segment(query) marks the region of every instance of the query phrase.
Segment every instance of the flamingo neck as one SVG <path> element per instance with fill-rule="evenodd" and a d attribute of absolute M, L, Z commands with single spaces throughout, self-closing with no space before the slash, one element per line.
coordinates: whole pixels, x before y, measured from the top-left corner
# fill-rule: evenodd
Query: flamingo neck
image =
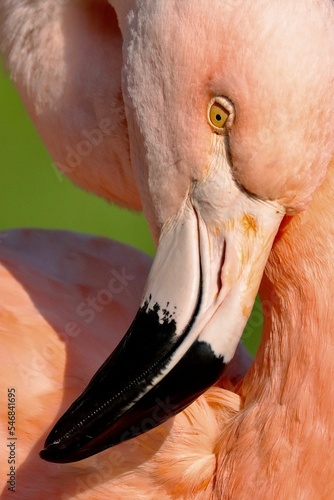
<path fill-rule="evenodd" d="M 319 189 L 307 211 L 284 221 L 274 245 L 261 286 L 261 295 L 265 319 L 265 325 L 260 346 L 255 361 L 238 389 L 243 405 L 241 410 L 231 422 L 229 428 L 222 433 L 223 446 L 218 455 L 216 487 L 221 498 L 268 498 L 331 498 L 334 487 L 334 479 L 332 475 L 334 390 L 332 380 L 334 373 L 334 315 L 332 311 L 332 296 L 334 288 L 333 256 L 334 236 L 334 182 L 333 175 L 334 163 L 332 160 L 326 180 Z M 237 481 L 236 477 L 242 478 L 247 477 L 247 489 L 241 480 Z M 319 481 L 319 477 L 326 478 L 325 482 Z"/>
<path fill-rule="evenodd" d="M 263 307 L 265 323 L 261 344 L 253 367 L 245 379 L 242 390 L 246 406 L 252 399 L 267 398 L 280 404 L 288 404 L 292 400 L 300 406 L 304 401 L 318 405 L 318 412 L 323 402 L 323 395 L 330 390 L 328 381 L 333 370 L 334 338 L 334 319 L 332 299 L 334 287 L 333 254 L 334 244 L 334 180 L 331 174 L 334 169 L 334 161 L 332 161 L 326 179 L 317 192 L 307 211 L 284 221 L 273 248 L 266 270 L 260 291 Z"/>

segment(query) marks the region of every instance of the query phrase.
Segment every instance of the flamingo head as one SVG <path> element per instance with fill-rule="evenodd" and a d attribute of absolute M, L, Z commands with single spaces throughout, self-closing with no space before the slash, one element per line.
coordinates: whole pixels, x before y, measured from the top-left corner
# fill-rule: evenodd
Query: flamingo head
<path fill-rule="evenodd" d="M 133 175 L 146 216 L 159 247 L 144 292 L 141 307 L 123 340 L 95 375 L 83 393 L 71 406 L 51 431 L 41 455 L 46 461 L 65 462 L 79 460 L 143 432 L 142 422 L 148 419 L 157 425 L 184 408 L 218 379 L 233 356 L 251 310 L 274 239 L 284 215 L 306 209 L 316 189 L 323 179 L 334 149 L 334 99 L 334 4 L 330 1 L 306 0 L 302 3 L 285 0 L 219 1 L 167 0 L 155 1 L 109 0 L 117 15 L 121 37 L 121 89 L 126 117 Z M 168 401 L 168 411 L 161 411 L 161 401 Z"/>

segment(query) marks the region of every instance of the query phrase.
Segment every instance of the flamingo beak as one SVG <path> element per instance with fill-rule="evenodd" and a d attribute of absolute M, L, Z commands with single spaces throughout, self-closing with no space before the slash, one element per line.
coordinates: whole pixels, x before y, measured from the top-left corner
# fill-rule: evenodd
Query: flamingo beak
<path fill-rule="evenodd" d="M 166 223 L 162 231 L 155 259 L 145 289 L 142 304 L 123 340 L 96 373 L 84 391 L 55 425 L 47 438 L 40 456 L 47 461 L 63 463 L 81 460 L 157 426 L 186 407 L 207 389 L 219 380 L 227 363 L 232 359 L 253 305 L 271 247 L 283 215 L 278 206 L 273 203 L 260 201 L 240 192 L 242 199 L 235 210 L 224 215 L 218 225 L 209 225 L 202 217 L 200 207 L 189 197 L 174 218 Z"/>

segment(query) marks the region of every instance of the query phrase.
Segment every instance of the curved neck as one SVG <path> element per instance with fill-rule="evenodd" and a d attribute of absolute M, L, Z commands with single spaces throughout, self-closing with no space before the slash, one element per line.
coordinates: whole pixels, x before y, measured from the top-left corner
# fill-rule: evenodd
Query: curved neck
<path fill-rule="evenodd" d="M 300 399 L 299 404 L 304 399 L 310 403 L 310 394 L 314 403 L 330 390 L 328 382 L 333 365 L 334 343 L 334 317 L 332 299 L 334 288 L 334 203 L 334 161 L 332 160 L 325 181 L 316 193 L 312 203 L 306 212 L 285 220 L 276 239 L 261 286 L 260 294 L 262 300 L 265 323 L 261 344 L 252 369 L 245 379 L 241 391 L 245 398 L 246 405 L 252 400 L 267 397 L 281 404 Z"/>

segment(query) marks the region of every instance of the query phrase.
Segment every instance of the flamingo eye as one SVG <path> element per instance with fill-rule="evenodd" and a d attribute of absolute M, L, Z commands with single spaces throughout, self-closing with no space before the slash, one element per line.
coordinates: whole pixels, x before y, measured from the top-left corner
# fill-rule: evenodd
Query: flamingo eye
<path fill-rule="evenodd" d="M 208 119 L 210 124 L 217 133 L 224 133 L 228 129 L 232 122 L 234 117 L 234 110 L 233 106 L 231 102 L 225 98 L 215 98 L 210 101 L 208 112 Z"/>

